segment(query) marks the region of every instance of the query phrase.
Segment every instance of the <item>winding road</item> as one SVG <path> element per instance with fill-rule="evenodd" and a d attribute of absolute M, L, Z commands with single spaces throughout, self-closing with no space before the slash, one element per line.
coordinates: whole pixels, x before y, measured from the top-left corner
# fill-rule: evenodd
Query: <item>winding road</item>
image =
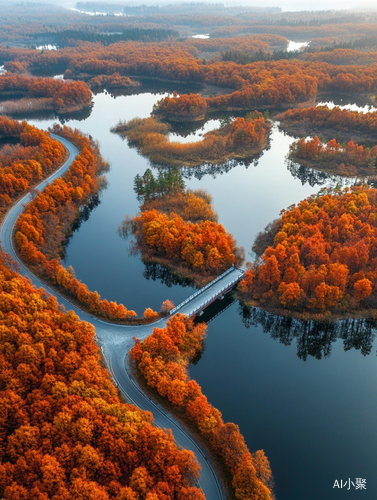
<path fill-rule="evenodd" d="M 151 334 L 155 326 L 164 327 L 167 319 L 162 319 L 152 325 L 131 326 L 123 325 L 118 325 L 101 320 L 81 310 L 43 282 L 28 269 L 20 260 L 13 246 L 12 234 L 17 220 L 27 204 L 32 200 L 32 196 L 29 192 L 13 206 L 6 215 L 0 226 L 0 242 L 4 251 L 9 254 L 20 265 L 20 274 L 24 276 L 28 275 L 35 287 L 42 287 L 50 294 L 56 296 L 59 302 L 68 310 L 73 310 L 81 319 L 94 325 L 96 333 L 96 340 L 101 349 L 115 383 L 128 402 L 137 405 L 140 409 L 152 412 L 154 417 L 154 424 L 162 428 L 171 428 L 177 445 L 193 451 L 201 467 L 200 478 L 200 485 L 205 495 L 207 500 L 224 500 L 225 496 L 219 480 L 210 459 L 185 429 L 159 405 L 144 394 L 130 374 L 128 353 L 133 344 L 132 336 L 136 336 L 142 340 Z M 67 140 L 54 134 L 50 135 L 62 143 L 68 151 L 69 157 L 62 167 L 38 185 L 37 189 L 41 191 L 49 184 L 62 175 L 68 170 L 78 153 L 77 148 Z"/>

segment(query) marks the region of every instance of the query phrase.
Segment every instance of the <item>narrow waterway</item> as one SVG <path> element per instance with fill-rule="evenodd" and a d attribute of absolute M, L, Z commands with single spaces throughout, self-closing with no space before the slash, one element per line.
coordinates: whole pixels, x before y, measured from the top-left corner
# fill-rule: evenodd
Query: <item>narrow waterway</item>
<path fill-rule="evenodd" d="M 275 477 L 277 500 L 328 500 L 346 495 L 352 499 L 357 495 L 369 500 L 377 498 L 377 487 L 375 481 L 377 438 L 375 419 L 377 414 L 376 365 L 373 330 L 367 325 L 346 325 L 340 330 L 302 324 L 291 327 L 273 316 L 268 317 L 243 309 L 236 302 L 210 323 L 204 351 L 190 371 L 191 376 L 197 380 L 210 402 L 222 412 L 225 420 L 238 423 L 251 451 L 263 448 L 270 460 Z M 126 215 L 134 215 L 139 207 L 133 188 L 134 177 L 151 167 L 150 163 L 109 129 L 121 119 L 149 116 L 154 104 L 166 94 L 146 92 L 137 95 L 113 97 L 105 92 L 94 97 L 94 105 L 89 116 L 81 120 L 65 120 L 69 126 L 78 128 L 99 140 L 102 153 L 111 164 L 107 187 L 100 196 L 100 203 L 87 213 L 80 226 L 74 233 L 66 249 L 65 264 L 73 266 L 78 278 L 109 300 L 115 300 L 140 313 L 147 307 L 158 309 L 167 297 L 177 303 L 188 296 L 192 290 L 187 283 L 181 283 L 160 266 L 145 266 L 138 256 L 129 254 L 129 243 L 118 236 L 117 227 Z M 258 159 L 248 162 L 230 162 L 219 167 L 205 165 L 195 169 L 181 169 L 189 188 L 206 188 L 211 194 L 220 221 L 246 250 L 247 258 L 251 259 L 250 251 L 255 235 L 280 214 L 280 210 L 318 191 L 321 187 L 351 182 L 286 163 L 286 156 L 293 138 L 274 127 L 269 146 Z M 368 490 L 358 493 L 352 486 L 349 491 L 333 489 L 334 482 L 366 477 Z M 198 131 L 188 131 L 184 140 L 199 140 L 202 134 L 220 124 L 214 119 Z M 228 304 L 227 299 L 215 303 L 202 319 L 209 318 Z M 28 120 L 40 128 L 47 128 L 56 120 L 52 119 Z M 173 132 L 170 140 L 180 140 Z"/>

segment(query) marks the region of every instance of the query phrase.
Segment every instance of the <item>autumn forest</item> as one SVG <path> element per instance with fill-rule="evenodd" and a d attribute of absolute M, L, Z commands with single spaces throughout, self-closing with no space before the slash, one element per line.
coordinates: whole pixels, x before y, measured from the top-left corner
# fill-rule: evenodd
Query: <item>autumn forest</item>
<path fill-rule="evenodd" d="M 344 441 L 351 410 L 323 403 L 318 396 L 333 384 L 332 375 L 311 397 L 310 386 L 324 375 L 308 373 L 330 358 L 331 346 L 343 341 L 343 351 L 359 355 L 347 374 L 356 380 L 375 369 L 369 358 L 377 328 L 377 12 L 372 9 L 286 11 L 285 6 L 269 7 L 217 3 L 139 4 L 83 2 L 68 6 L 3 3 L 0 28 L 0 498 L 13 500 L 301 500 L 314 462 L 323 475 L 333 473 L 330 449 L 315 451 L 322 438 L 314 427 L 329 407 L 339 425 L 336 435 Z M 333 499 L 333 478 L 312 485 L 306 500 Z M 375 415 L 361 404 L 356 427 L 364 430 L 361 441 L 374 444 L 367 422 Z M 298 362 L 280 366 L 274 350 L 285 353 L 296 341 Z M 286 386 L 307 382 L 307 388 L 298 387 L 294 402 L 282 386 L 291 369 L 295 377 Z M 377 488 L 370 476 L 365 499 L 376 498 Z M 375 469 L 374 457 L 365 452 L 365 464 Z M 319 402 L 314 411 L 301 394 Z M 305 438 L 297 436 L 303 421 L 307 423 Z M 299 417 L 309 407 L 313 420 Z M 374 400 L 370 390 L 362 402 Z M 350 443 L 348 456 L 357 456 Z M 271 341 L 268 354 L 262 343 Z"/>

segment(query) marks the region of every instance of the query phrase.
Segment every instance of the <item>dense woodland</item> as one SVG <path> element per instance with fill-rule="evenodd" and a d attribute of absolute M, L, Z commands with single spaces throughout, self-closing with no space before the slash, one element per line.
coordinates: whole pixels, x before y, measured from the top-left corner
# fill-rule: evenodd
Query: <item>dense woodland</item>
<path fill-rule="evenodd" d="M 101 74 L 110 75 L 118 73 L 122 76 L 133 77 L 148 77 L 223 87 L 228 93 L 206 98 L 207 108 L 212 111 L 227 110 L 252 110 L 259 106 L 285 106 L 310 100 L 319 92 L 337 91 L 335 92 L 373 94 L 377 87 L 377 71 L 372 54 L 350 50 L 355 58 L 346 62 L 341 55 L 345 49 L 334 51 L 332 63 L 323 62 L 332 52 L 309 54 L 302 54 L 305 58 L 314 56 L 319 60 L 311 61 L 296 59 L 265 60 L 247 64 L 239 64 L 229 61 L 207 61 L 192 54 L 194 47 L 190 40 L 190 44 L 180 43 L 173 44 L 166 42 L 155 43 L 127 42 L 113 44 L 105 47 L 100 44 L 84 43 L 78 47 L 68 48 L 57 51 L 37 51 L 28 49 L 0 48 L 0 59 L 5 60 L 5 68 L 10 69 L 16 64 L 20 64 L 24 70 L 65 71 L 66 78 L 94 77 Z M 200 40 L 202 45 L 207 40 Z"/>
<path fill-rule="evenodd" d="M 246 23 L 218 28 L 210 32 L 211 37 L 225 37 L 252 34 L 257 34 L 272 33 L 292 39 L 301 39 L 305 41 L 317 38 L 324 38 L 329 36 L 339 38 L 348 38 L 354 36 L 360 37 L 365 36 L 375 36 L 376 32 L 376 19 L 373 23 L 351 23 L 347 22 L 332 24 L 324 24 L 317 26 L 310 26 L 302 24 L 290 25 L 271 25 Z"/>
<path fill-rule="evenodd" d="M 193 454 L 177 447 L 171 434 L 152 426 L 153 418 L 149 412 L 144 412 L 129 404 L 121 404 L 108 372 L 101 365 L 99 350 L 94 341 L 94 326 L 81 321 L 73 312 L 62 313 L 54 296 L 47 297 L 42 289 L 37 290 L 28 281 L 10 268 L 14 266 L 6 255 L 0 254 L 0 401 L 1 413 L 0 494 L 5 499 L 42 500 L 135 500 L 140 499 L 155 500 L 160 498 L 186 500 L 204 500 L 204 495 L 193 485 L 199 471 L 199 466 Z"/>
<path fill-rule="evenodd" d="M 298 109 L 291 109 L 277 116 L 281 126 L 285 130 L 301 134 L 305 133 L 308 134 L 314 133 L 321 134 L 328 136 L 352 139 L 376 140 L 377 131 L 377 112 L 370 112 L 366 113 L 344 109 L 337 107 L 330 109 L 326 106 L 313 107 Z"/>
<path fill-rule="evenodd" d="M 132 16 L 92 16 L 54 6 L 4 5 L 0 27 L 0 62 L 8 73 L 0 76 L 0 112 L 12 114 L 45 109 L 61 113 L 90 106 L 92 89 L 140 87 L 144 78 L 181 83 L 195 83 L 202 93 L 168 96 L 159 102 L 150 118 L 121 122 L 114 128 L 154 162 L 165 166 L 156 173 L 149 169 L 135 178 L 134 189 L 141 204 L 140 213 L 120 225 L 122 235 L 133 234 L 143 260 L 164 265 L 201 285 L 243 259 L 243 251 L 217 219 L 208 192 L 186 190 L 179 167 L 212 164 L 211 169 L 228 159 L 248 159 L 267 148 L 271 125 L 261 112 L 267 108 L 294 108 L 280 115 L 281 126 L 302 136 L 291 147 L 290 158 L 299 163 L 345 176 L 376 176 L 377 147 L 359 143 L 376 138 L 376 113 L 361 113 L 311 106 L 322 92 L 364 96 L 372 102 L 377 90 L 377 14 L 342 12 L 281 12 L 277 9 L 254 9 L 214 4 L 210 12 L 202 3 L 169 7 L 111 6 Z M 57 301 L 19 276 L 8 255 L 0 255 L 0 367 L 1 412 L 0 495 L 8 500 L 109 500 L 204 500 L 203 494 L 194 485 L 200 469 L 192 453 L 176 448 L 172 435 L 152 426 L 152 415 L 120 403 L 109 376 L 101 366 L 92 326 L 59 309 Z M 257 239 L 253 248 L 257 258 L 238 287 L 239 296 L 247 303 L 287 315 L 322 318 L 377 315 L 377 190 L 361 185 L 352 189 L 323 191 L 287 209 Z M 203 345 L 205 327 L 177 314 L 143 342 L 137 341 L 130 354 L 144 380 L 191 422 L 227 468 L 237 500 L 266 500 L 273 498 L 271 470 L 263 451 L 250 454 L 236 424 L 223 422 L 220 412 L 208 402 L 199 385 L 187 376 L 187 366 Z M 80 214 L 105 185 L 106 165 L 93 138 L 58 125 L 53 130 L 75 144 L 80 152 L 67 173 L 34 197 L 17 222 L 15 242 L 22 259 L 34 271 L 83 308 L 110 321 L 139 322 L 135 311 L 100 297 L 60 264 L 64 244 Z M 0 117 L 0 215 L 64 161 L 66 153 L 61 144 L 33 126 Z M 170 122 L 191 122 L 223 111 L 241 114 L 195 144 L 169 142 Z M 286 51 L 288 40 L 311 42 L 307 49 L 291 53 Z M 141 321 L 154 321 L 161 315 L 147 307 Z M 254 309 L 244 321 L 257 321 L 265 312 Z M 58 51 L 34 49 L 47 43 L 58 44 Z M 161 314 L 167 314 L 174 304 L 164 301 Z M 46 77 L 63 72 L 68 82 Z M 210 33 L 210 39 L 192 38 L 197 33 Z M 89 11 L 97 8 L 91 3 L 78 6 Z M 317 134 L 313 139 L 301 138 L 306 133 Z M 320 140 L 329 133 L 329 143 Z"/>
<path fill-rule="evenodd" d="M 293 143 L 290 147 L 289 158 L 303 165 L 308 166 L 331 173 L 354 177 L 356 176 L 375 177 L 377 164 L 377 146 L 373 146 L 372 148 L 364 147 L 355 143 L 351 139 L 344 147 L 334 139 L 325 144 L 316 136 L 312 139 L 301 139 Z"/>
<path fill-rule="evenodd" d="M 141 206 L 141 211 L 156 209 L 158 212 L 168 214 L 173 213 L 179 216 L 185 221 L 189 221 L 195 223 L 207 221 L 217 222 L 218 217 L 211 204 L 212 198 L 206 191 L 201 189 L 193 191 L 187 190 L 178 192 L 178 193 L 156 198 L 150 199 Z"/>
<path fill-rule="evenodd" d="M 254 247 L 258 258 L 255 263 L 247 272 L 244 280 L 240 283 L 238 288 L 243 298 L 263 304 L 269 308 L 309 314 L 318 313 L 324 317 L 352 312 L 362 314 L 369 308 L 375 316 L 377 307 L 376 279 L 377 239 L 377 227 L 375 214 L 377 206 L 377 190 L 369 187 L 356 187 L 352 189 L 325 191 L 283 211 L 280 219 L 267 229 L 267 234 L 259 236 L 259 241 Z"/>
<path fill-rule="evenodd" d="M 184 220 L 188 222 L 197 222 L 207 220 L 217 222 L 217 215 L 212 205 L 212 197 L 205 189 L 198 189 L 194 191 L 185 188 L 185 183 L 182 175 L 178 169 L 159 170 L 158 175 L 154 176 L 152 171 L 148 168 L 141 177 L 138 173 L 134 181 L 134 190 L 137 196 L 138 201 L 142 202 L 141 207 L 141 211 L 155 209 L 168 215 L 172 212 L 180 216 Z M 127 223 L 121 225 L 120 232 L 127 232 Z"/>
<path fill-rule="evenodd" d="M 0 148 L 0 218 L 17 199 L 54 170 L 61 164 L 65 156 L 65 149 L 60 143 L 43 132 L 25 122 L 12 121 L 5 117 L 0 117 L 0 137 L 3 144 Z"/>
<path fill-rule="evenodd" d="M 92 97 L 91 92 L 87 84 L 81 81 L 73 81 L 69 82 L 48 78 L 35 78 L 14 74 L 6 74 L 0 76 L 0 97 L 8 96 L 13 98 L 19 96 L 26 97 L 22 102 L 26 104 L 20 107 L 19 101 L 4 103 L 0 104 L 2 112 L 14 114 L 15 111 L 20 112 L 50 109 L 60 112 L 76 111 L 86 107 L 90 106 Z M 23 72 L 24 68 L 21 63 L 9 63 L 9 70 Z"/>
<path fill-rule="evenodd" d="M 141 213 L 132 218 L 128 216 L 123 220 L 118 229 L 120 235 L 126 238 L 132 235 L 136 235 L 136 240 L 133 244 L 133 252 L 140 252 L 143 261 L 162 264 L 180 277 L 190 279 L 200 287 L 234 264 L 239 265 L 243 262 L 244 254 L 243 248 L 238 248 L 234 239 L 217 221 L 218 217 L 211 203 L 212 199 L 208 193 L 201 189 L 194 191 L 186 189 L 182 176 L 178 169 L 171 171 L 167 174 L 161 171 L 156 179 L 151 170 L 147 169 L 143 176 L 137 175 L 135 179 L 134 189 L 141 204 L 140 208 Z"/>
<path fill-rule="evenodd" d="M 127 218 L 119 228 L 124 235 L 130 230 L 137 236 L 136 249 L 140 251 L 144 260 L 150 260 L 164 264 L 180 275 L 192 278 L 197 283 L 201 285 L 220 274 L 234 264 L 241 265 L 243 258 L 243 249 L 237 247 L 234 238 L 226 231 L 222 225 L 217 223 L 212 207 L 200 196 L 194 193 L 189 193 L 172 196 L 159 202 L 149 202 L 143 205 L 143 211 L 132 219 Z M 171 210 L 177 207 L 181 215 L 176 214 Z"/>
<path fill-rule="evenodd" d="M 153 113 L 159 118 L 171 121 L 199 121 L 204 119 L 207 111 L 207 101 L 199 94 L 178 95 L 175 91 L 172 97 L 168 96 L 162 99 L 154 106 Z"/>
<path fill-rule="evenodd" d="M 220 412 L 209 403 L 196 382 L 188 378 L 187 367 L 190 361 L 201 347 L 206 328 L 204 323 L 194 324 L 192 320 L 184 316 L 178 314 L 169 320 L 167 325 L 164 329 L 155 328 L 152 335 L 142 342 L 135 338 L 135 346 L 130 352 L 131 357 L 136 363 L 138 368 L 148 384 L 171 403 L 183 411 L 192 422 L 225 464 L 231 475 L 236 498 L 240 500 L 252 499 L 259 500 L 267 500 L 273 498 L 270 489 L 272 476 L 269 463 L 263 451 L 259 450 L 252 455 L 249 451 L 241 434 L 238 426 L 232 423 L 224 423 Z"/>

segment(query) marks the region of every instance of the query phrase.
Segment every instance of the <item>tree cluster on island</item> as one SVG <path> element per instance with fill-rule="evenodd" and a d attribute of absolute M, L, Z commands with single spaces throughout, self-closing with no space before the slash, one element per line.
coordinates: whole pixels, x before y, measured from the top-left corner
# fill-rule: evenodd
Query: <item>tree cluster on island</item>
<path fill-rule="evenodd" d="M 268 309 L 309 317 L 323 318 L 340 315 L 376 315 L 377 303 L 377 276 L 376 272 L 377 254 L 377 223 L 376 219 L 377 197 L 377 190 L 366 186 L 359 186 L 351 189 L 327 191 L 307 199 L 282 211 L 281 218 L 259 235 L 253 248 L 257 253 L 258 258 L 240 283 L 238 289 L 243 300 L 261 304 Z"/>
<path fill-rule="evenodd" d="M 267 144 L 271 126 L 262 113 L 254 112 L 245 118 L 238 117 L 216 130 L 207 132 L 200 141 L 187 143 L 169 141 L 168 134 L 171 129 L 169 125 L 153 117 L 141 119 L 136 117 L 128 122 L 120 122 L 112 130 L 117 133 L 126 136 L 130 144 L 136 146 L 141 153 L 155 162 L 173 167 L 179 167 L 183 166 L 192 167 L 205 163 L 218 164 L 234 158 L 238 159 L 250 157 L 262 151 Z M 190 120 L 195 113 L 195 107 L 188 109 L 187 115 L 180 105 L 181 98 L 173 97 L 165 106 L 166 98 L 162 104 L 162 108 L 173 108 L 178 107 L 177 115 Z"/>
<path fill-rule="evenodd" d="M 312 139 L 301 139 L 291 144 L 289 152 L 288 158 L 301 164 L 307 166 L 311 166 L 317 169 L 346 176 L 368 176 L 372 178 L 376 176 L 377 158 L 377 145 L 370 148 L 355 144 L 351 139 L 344 147 L 334 139 L 325 144 L 316 136 Z"/>
<path fill-rule="evenodd" d="M 276 117 L 280 122 L 280 126 L 285 130 L 303 135 L 303 133 L 310 134 L 314 133 L 334 137 L 341 138 L 371 140 L 375 140 L 377 132 L 377 111 L 368 112 L 354 111 L 346 109 L 341 109 L 338 105 L 331 109 L 326 106 L 313 107 L 297 109 L 290 109 L 281 114 Z"/>

